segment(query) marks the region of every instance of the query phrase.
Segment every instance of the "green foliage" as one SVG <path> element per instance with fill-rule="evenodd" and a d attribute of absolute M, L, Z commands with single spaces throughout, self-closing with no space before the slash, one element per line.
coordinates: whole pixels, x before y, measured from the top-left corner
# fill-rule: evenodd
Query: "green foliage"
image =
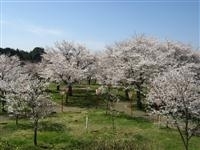
<path fill-rule="evenodd" d="M 45 53 L 43 48 L 37 47 L 35 47 L 32 51 L 28 52 L 22 50 L 16 49 L 17 50 L 10 48 L 0 48 L 0 55 L 3 54 L 10 56 L 18 56 L 20 60 L 25 61 L 36 62 L 40 62 L 41 60 L 41 56 L 44 52 Z"/>
<path fill-rule="evenodd" d="M 42 56 L 40 56 L 44 53 L 45 53 L 43 48 L 37 47 L 35 47 L 29 54 L 31 58 L 32 62 L 40 62 L 42 58 Z"/>

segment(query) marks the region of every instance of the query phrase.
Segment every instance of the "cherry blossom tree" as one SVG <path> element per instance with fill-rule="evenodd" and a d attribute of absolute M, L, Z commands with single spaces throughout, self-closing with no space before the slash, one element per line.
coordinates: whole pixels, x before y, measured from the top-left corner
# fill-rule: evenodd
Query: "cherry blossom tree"
<path fill-rule="evenodd" d="M 48 48 L 46 51 L 47 53 L 43 55 L 43 61 L 45 68 L 43 72 L 43 76 L 50 79 L 50 81 L 63 82 L 67 85 L 68 85 L 68 88 L 67 97 L 72 95 L 72 83 L 80 80 L 85 78 L 85 76 L 84 76 L 89 68 L 94 62 L 94 58 L 84 46 L 70 42 L 63 41 L 63 42 L 54 44 L 56 46 L 52 48 Z"/>
<path fill-rule="evenodd" d="M 97 74 L 96 76 L 100 84 L 105 85 L 115 85 L 119 84 L 119 82 L 122 78 L 122 74 L 123 72 L 119 69 L 121 68 L 120 64 L 120 59 L 115 58 L 118 57 L 114 55 L 111 53 L 113 52 L 108 50 L 98 56 L 97 65 Z"/>
<path fill-rule="evenodd" d="M 40 68 L 39 64 L 34 64 L 36 65 L 31 64 L 21 67 L 20 62 L 19 63 L 17 58 L 12 58 L 2 57 L 4 61 L 5 60 L 3 64 L 5 63 L 4 70 L 2 68 L 1 77 L 1 88 L 4 92 L 4 95 L 8 112 L 13 114 L 15 116 L 16 120 L 16 124 L 18 124 L 18 119 L 20 115 L 27 116 L 25 117 L 29 117 L 33 120 L 34 134 L 34 144 L 37 145 L 37 135 L 38 125 L 39 119 L 40 119 L 46 116 L 52 112 L 53 112 L 53 107 L 54 105 L 45 91 L 46 91 L 47 85 L 48 85 L 46 81 L 38 76 L 39 71 L 40 73 Z"/>
<path fill-rule="evenodd" d="M 148 100 L 149 106 L 160 106 L 158 107 L 151 107 L 151 112 L 157 113 L 168 116 L 171 116 L 183 142 L 185 149 L 188 150 L 189 146 L 189 142 L 191 138 L 194 134 L 196 130 L 200 128 L 200 100 L 199 102 L 200 96 L 200 85 L 195 78 L 197 74 L 190 69 L 195 67 L 193 66 L 200 68 L 194 64 L 186 64 L 188 65 L 175 69 L 173 69 L 168 72 L 161 74 L 151 83 L 150 90 L 148 94 Z"/>
<path fill-rule="evenodd" d="M 114 82 L 119 84 L 120 82 L 125 88 L 125 94 L 128 100 L 129 99 L 128 94 L 129 90 L 130 92 L 130 87 L 134 88 L 137 94 L 137 104 L 138 108 L 142 109 L 142 96 L 140 95 L 144 95 L 143 88 L 144 90 L 145 85 L 150 77 L 154 76 L 154 72 L 158 71 L 157 70 L 155 61 L 153 60 L 154 54 L 154 50 L 157 44 L 157 41 L 152 38 L 148 38 L 141 36 L 135 38 L 115 43 L 114 45 L 107 47 L 107 49 L 104 55 L 104 60 L 101 61 L 105 65 L 101 65 L 105 68 L 101 73 L 101 77 L 105 77 L 104 78 L 103 80 L 111 78 L 112 82 Z"/>
<path fill-rule="evenodd" d="M 6 88 L 6 92 L 5 97 L 7 103 L 6 104 L 8 113 L 14 115 L 16 119 L 16 125 L 18 125 L 18 120 L 20 117 L 21 116 L 27 117 L 28 115 L 28 103 L 24 97 L 27 89 L 25 88 L 27 83 L 27 76 L 28 75 L 24 74 L 22 75 L 14 81 L 11 81 L 9 84 Z"/>
<path fill-rule="evenodd" d="M 23 66 L 24 73 L 25 73 L 29 75 L 33 76 L 38 79 L 42 80 L 45 79 L 42 75 L 44 68 L 45 70 L 45 65 L 42 63 L 34 63 L 26 62 Z"/>
<path fill-rule="evenodd" d="M 10 57 L 5 55 L 0 55 L 0 93 L 1 101 L 3 106 L 2 107 L 2 111 L 6 111 L 4 107 L 5 103 L 6 103 L 5 96 L 6 92 L 10 82 L 16 80 L 19 76 L 21 72 L 21 71 L 20 67 L 21 68 L 19 59 L 18 58 L 14 56 Z"/>
<path fill-rule="evenodd" d="M 28 83 L 26 89 L 26 101 L 28 101 L 28 105 L 30 109 L 30 116 L 33 121 L 34 131 L 34 145 L 37 145 L 37 137 L 38 125 L 39 119 L 40 119 L 47 116 L 53 112 L 54 111 L 53 109 L 54 105 L 52 101 L 50 100 L 50 96 L 46 93 L 45 92 L 46 88 L 47 88 L 46 84 L 43 80 L 35 79 L 34 77 L 30 77 L 30 78 L 28 81 Z"/>
<path fill-rule="evenodd" d="M 94 55 L 91 54 L 91 58 L 89 59 L 91 62 L 90 65 L 87 66 L 84 70 L 83 79 L 86 79 L 88 83 L 89 86 L 91 84 L 91 80 L 93 79 L 96 80 L 97 72 L 98 68 L 97 70 L 97 65 L 98 63 L 97 62 L 98 58 Z M 92 61 L 90 60 L 94 60 Z"/>
<path fill-rule="evenodd" d="M 131 87 L 136 91 L 137 103 L 137 107 L 141 109 L 143 107 L 144 102 L 142 102 L 147 94 L 146 89 L 151 80 L 155 78 L 158 74 L 162 72 L 166 72 L 172 68 L 177 68 L 185 65 L 188 63 L 196 63 L 194 64 L 200 63 L 199 57 L 194 51 L 191 46 L 178 42 L 170 41 L 166 41 L 162 42 L 154 38 L 145 36 L 144 35 L 140 35 L 120 42 L 116 42 L 116 43 L 108 47 L 105 52 L 101 57 L 103 57 L 102 61 L 100 66 L 105 69 L 100 70 L 100 74 L 101 78 L 105 81 L 109 79 L 115 82 L 121 82 L 125 87 L 125 92 L 128 99 L 128 93 Z"/>
<path fill-rule="evenodd" d="M 47 48 L 46 53 L 47 51 L 47 53 L 43 55 L 43 60 L 46 65 L 46 71 L 47 71 L 46 75 L 53 80 L 56 80 L 66 82 L 66 83 L 78 80 L 78 79 L 82 78 L 83 74 L 83 72 L 87 67 L 93 63 L 94 59 L 90 54 L 88 50 L 84 46 L 70 42 L 63 41 L 63 42 L 55 44 L 55 47 L 51 48 Z"/>
<path fill-rule="evenodd" d="M 9 111 L 13 112 L 16 117 L 16 123 L 19 116 L 20 115 L 25 113 L 26 115 L 27 116 L 33 120 L 34 134 L 34 145 L 37 145 L 37 135 L 39 119 L 43 118 L 47 116 L 53 112 L 54 103 L 50 100 L 50 96 L 45 92 L 46 89 L 48 84 L 43 80 L 41 80 L 32 75 L 28 74 L 23 74 L 20 78 L 10 84 L 9 92 L 6 93 L 8 99 L 8 103 Z"/>

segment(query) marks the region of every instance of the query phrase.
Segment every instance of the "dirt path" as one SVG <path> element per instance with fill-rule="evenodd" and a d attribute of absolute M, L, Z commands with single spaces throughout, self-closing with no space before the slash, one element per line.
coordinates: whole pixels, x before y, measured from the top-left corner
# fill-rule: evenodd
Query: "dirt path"
<path fill-rule="evenodd" d="M 130 104 L 127 102 L 119 102 L 115 104 L 115 109 L 120 112 L 127 113 L 125 114 L 130 114 Z"/>
<path fill-rule="evenodd" d="M 120 112 L 122 112 L 126 114 L 131 115 L 131 111 L 130 104 L 129 102 L 119 102 L 115 104 L 115 109 Z M 133 110 L 132 115 L 133 115 L 137 117 L 145 117 L 146 115 L 146 113 L 142 111 L 137 110 L 133 108 Z"/>
<path fill-rule="evenodd" d="M 0 125 L 6 123 L 9 119 L 7 116 L 1 115 L 0 116 Z"/>

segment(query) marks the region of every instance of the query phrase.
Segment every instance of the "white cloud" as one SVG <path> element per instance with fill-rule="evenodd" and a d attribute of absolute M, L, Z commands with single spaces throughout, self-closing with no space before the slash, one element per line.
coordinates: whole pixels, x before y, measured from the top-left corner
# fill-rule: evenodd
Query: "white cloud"
<path fill-rule="evenodd" d="M 11 29 L 13 29 L 15 31 L 27 32 L 32 34 L 35 35 L 43 37 L 44 36 L 61 36 L 63 32 L 59 29 L 51 28 L 47 26 L 43 26 L 39 25 L 24 21 L 25 20 L 18 19 L 14 21 L 8 21 L 2 20 L 1 19 L 0 24 L 6 25 L 6 28 Z"/>
<path fill-rule="evenodd" d="M 37 26 L 33 25 L 29 25 L 31 26 L 27 26 L 26 29 L 28 32 L 35 34 L 39 36 L 48 36 L 53 35 L 54 36 L 58 36 L 62 35 L 62 31 L 61 30 L 48 28 Z"/>
<path fill-rule="evenodd" d="M 85 45 L 86 47 L 95 52 L 97 51 L 101 51 L 106 48 L 105 47 L 106 44 L 109 44 L 108 41 L 99 41 L 94 39 L 90 39 L 80 38 L 79 36 L 75 38 L 71 32 L 72 31 L 67 31 L 57 28 L 53 28 L 52 26 L 48 26 L 36 24 L 19 19 L 10 21 L 1 21 L 1 24 L 5 24 L 4 29 L 6 28 L 9 33 L 9 35 L 7 32 L 7 36 L 11 36 L 10 40 L 11 39 L 13 39 L 13 34 L 17 34 L 19 33 L 25 35 L 22 37 L 16 41 L 16 45 L 21 45 L 19 46 L 14 46 L 12 47 L 17 47 L 27 49 L 28 45 L 32 45 L 30 46 L 33 47 L 33 45 L 42 45 L 40 46 L 50 45 L 54 43 L 56 41 L 68 40 L 71 41 L 78 42 Z M 27 41 L 27 46 L 22 46 L 24 45 L 24 41 Z M 40 39 L 34 38 L 36 37 L 42 38 Z M 8 45 L 14 44 L 13 43 L 13 42 L 9 44 Z M 24 38 L 25 36 L 25 39 L 22 39 Z M 66 36 L 67 34 L 67 38 Z M 31 42 L 30 40 L 31 38 Z"/>

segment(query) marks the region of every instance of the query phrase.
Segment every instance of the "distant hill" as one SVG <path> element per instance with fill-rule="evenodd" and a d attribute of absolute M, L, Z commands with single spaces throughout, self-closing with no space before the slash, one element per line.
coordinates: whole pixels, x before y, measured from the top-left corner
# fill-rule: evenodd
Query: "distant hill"
<path fill-rule="evenodd" d="M 10 48 L 0 48 L 0 55 L 4 54 L 10 56 L 18 56 L 21 61 L 29 61 L 35 63 L 40 62 L 42 58 L 41 54 L 42 55 L 44 52 L 45 54 L 44 48 L 39 47 L 35 47 L 32 51 L 28 52 L 27 52 L 23 50 L 15 49 L 17 50 Z"/>

